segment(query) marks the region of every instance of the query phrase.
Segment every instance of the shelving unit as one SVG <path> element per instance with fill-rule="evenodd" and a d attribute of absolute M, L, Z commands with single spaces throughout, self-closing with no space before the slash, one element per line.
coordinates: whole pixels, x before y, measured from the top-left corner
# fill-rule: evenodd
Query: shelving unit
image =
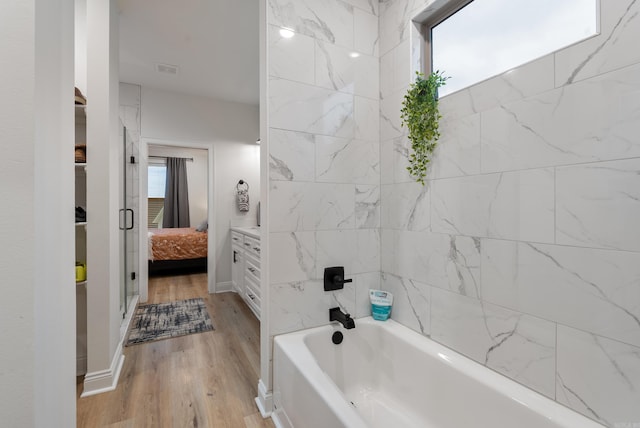
<path fill-rule="evenodd" d="M 87 368 L 87 309 L 86 294 L 87 280 L 76 281 L 76 375 L 85 375 Z M 75 207 L 81 206 L 86 212 L 87 204 L 86 179 L 87 163 L 83 162 L 75 164 Z M 87 221 L 75 222 L 75 258 L 77 262 L 86 263 L 87 257 Z M 75 105 L 75 144 L 86 144 L 86 106 L 82 105 Z"/>

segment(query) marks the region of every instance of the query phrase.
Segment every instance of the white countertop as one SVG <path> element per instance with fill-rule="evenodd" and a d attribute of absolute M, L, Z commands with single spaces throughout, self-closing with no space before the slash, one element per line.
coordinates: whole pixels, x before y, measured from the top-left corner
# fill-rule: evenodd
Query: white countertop
<path fill-rule="evenodd" d="M 252 226 L 250 227 L 231 227 L 231 230 L 241 233 L 254 238 L 256 239 L 260 239 L 260 227 L 258 226 Z"/>

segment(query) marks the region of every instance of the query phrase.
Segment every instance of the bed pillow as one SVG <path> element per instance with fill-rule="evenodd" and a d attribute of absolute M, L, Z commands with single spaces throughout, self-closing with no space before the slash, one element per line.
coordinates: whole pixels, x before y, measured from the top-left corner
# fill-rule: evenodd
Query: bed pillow
<path fill-rule="evenodd" d="M 208 229 L 208 220 L 204 220 L 196 229 L 196 231 L 201 232 L 207 231 Z"/>

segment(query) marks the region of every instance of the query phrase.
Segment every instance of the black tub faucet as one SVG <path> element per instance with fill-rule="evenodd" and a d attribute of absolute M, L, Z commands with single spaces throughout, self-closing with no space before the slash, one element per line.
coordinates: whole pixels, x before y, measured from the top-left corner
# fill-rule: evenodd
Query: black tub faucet
<path fill-rule="evenodd" d="M 338 306 L 333 308 L 329 309 L 329 314 L 330 322 L 334 321 L 338 321 L 342 324 L 345 329 L 351 329 L 355 328 L 355 322 L 348 313 L 344 314 Z"/>

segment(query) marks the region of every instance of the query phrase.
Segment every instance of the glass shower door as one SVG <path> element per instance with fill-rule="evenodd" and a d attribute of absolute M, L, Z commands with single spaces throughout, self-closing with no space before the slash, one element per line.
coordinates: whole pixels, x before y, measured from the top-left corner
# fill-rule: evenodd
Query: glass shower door
<path fill-rule="evenodd" d="M 138 169 L 136 148 L 126 127 L 122 126 L 121 130 L 122 145 L 119 150 L 121 159 L 120 168 L 120 283 L 120 309 L 123 319 L 131 309 L 130 305 L 134 296 L 138 294 L 138 281 L 137 277 L 138 267 L 138 238 L 139 234 L 138 207 Z"/>

